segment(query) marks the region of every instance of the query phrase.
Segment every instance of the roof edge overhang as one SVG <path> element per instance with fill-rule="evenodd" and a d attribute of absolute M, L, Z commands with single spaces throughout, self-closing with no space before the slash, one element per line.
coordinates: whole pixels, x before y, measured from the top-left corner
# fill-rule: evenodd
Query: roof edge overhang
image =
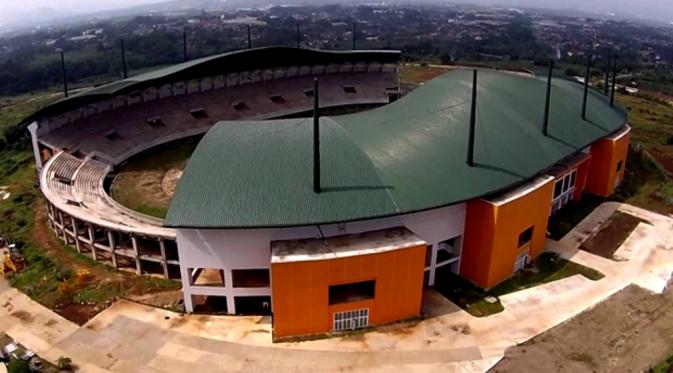
<path fill-rule="evenodd" d="M 176 229 L 215 230 L 244 230 L 293 228 L 336 224 L 349 223 L 361 221 L 368 221 L 406 215 L 414 214 L 448 207 L 463 204 L 473 200 L 484 199 L 507 191 L 521 186 L 531 181 L 536 178 L 545 176 L 552 164 L 527 178 L 481 195 L 430 207 L 402 212 L 355 218 L 307 223 L 264 225 L 222 226 L 198 225 L 170 224 L 164 224 L 164 227 Z M 620 127 L 601 138 L 606 138 L 617 134 L 629 127 L 627 119 L 624 124 Z M 578 148 L 577 153 L 600 139 L 598 138 L 587 144 Z M 567 157 L 557 160 L 558 163 Z"/>
<path fill-rule="evenodd" d="M 26 124 L 47 117 L 58 115 L 92 103 L 119 95 L 136 91 L 156 85 L 239 72 L 299 65 L 309 65 L 352 62 L 371 62 L 398 63 L 401 55 L 401 50 L 323 50 L 282 46 L 269 46 L 263 47 L 232 51 L 201 58 L 162 68 L 92 88 L 55 102 L 31 114 L 22 120 L 20 124 Z M 273 54 L 273 58 L 268 57 Z"/>

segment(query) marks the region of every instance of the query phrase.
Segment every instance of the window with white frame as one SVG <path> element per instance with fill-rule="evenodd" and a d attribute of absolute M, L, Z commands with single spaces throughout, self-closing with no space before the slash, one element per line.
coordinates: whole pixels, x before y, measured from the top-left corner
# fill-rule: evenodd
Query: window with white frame
<path fill-rule="evenodd" d="M 363 309 L 360 309 L 348 311 L 333 313 L 333 331 L 340 331 L 353 330 L 367 327 L 369 324 L 369 311 L 368 307 Z"/>
<path fill-rule="evenodd" d="M 576 178 L 577 170 L 573 169 L 571 172 L 567 173 L 561 177 L 557 179 L 554 186 L 554 190 L 551 213 L 553 215 L 562 208 L 569 203 L 576 188 Z"/>

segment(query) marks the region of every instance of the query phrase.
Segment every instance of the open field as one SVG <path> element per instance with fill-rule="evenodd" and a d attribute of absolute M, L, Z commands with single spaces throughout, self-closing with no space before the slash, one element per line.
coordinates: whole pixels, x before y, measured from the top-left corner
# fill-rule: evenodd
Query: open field
<path fill-rule="evenodd" d="M 673 345 L 673 288 L 661 295 L 657 295 L 636 286 L 629 286 L 593 308 L 566 322 L 520 345 L 508 349 L 503 359 L 490 372 L 539 372 L 541 367 L 550 372 L 633 372 L 646 371 L 655 364 L 667 358 Z"/>
<path fill-rule="evenodd" d="M 122 165 L 120 170 L 114 178 L 110 191 L 113 198 L 125 206 L 145 214 L 161 218 L 165 217 L 172 197 L 182 172 L 198 143 L 201 137 L 199 136 L 173 142 L 156 147 L 134 157 Z"/>

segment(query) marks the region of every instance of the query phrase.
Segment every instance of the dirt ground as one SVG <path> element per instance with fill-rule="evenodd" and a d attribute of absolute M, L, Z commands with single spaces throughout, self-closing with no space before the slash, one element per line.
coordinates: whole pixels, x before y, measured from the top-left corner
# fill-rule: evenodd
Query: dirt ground
<path fill-rule="evenodd" d="M 55 241 L 52 231 L 46 226 L 46 208 L 43 201 L 39 201 L 34 209 L 35 215 L 35 222 L 31 237 L 32 242 L 37 246 L 45 250 L 50 256 L 58 258 L 65 265 L 73 267 L 76 271 L 81 269 L 85 269 L 98 281 L 120 281 L 124 279 L 124 275 L 118 272 L 110 271 L 101 266 L 90 266 L 76 259 L 64 251 L 59 242 Z"/>
<path fill-rule="evenodd" d="M 85 283 L 81 285 L 93 290 L 99 287 L 114 286 L 120 290 L 114 296 L 134 300 L 154 306 L 173 309 L 177 306 L 181 299 L 180 282 L 154 283 L 135 274 L 111 270 L 102 264 L 92 264 L 66 252 L 46 225 L 46 209 L 42 200 L 35 206 L 35 222 L 31 237 L 32 242 L 43 249 L 51 256 L 57 258 L 64 266 L 72 268 L 76 271 L 83 270 L 89 271 Z M 112 300 L 88 304 L 79 303 L 73 300 L 78 289 L 72 289 L 72 293 L 62 294 L 60 302 L 54 307 L 55 311 L 67 319 L 81 325 L 85 323 L 110 305 Z"/>
<path fill-rule="evenodd" d="M 659 148 L 655 148 L 649 151 L 652 155 L 667 172 L 669 175 L 673 176 L 673 157 L 667 152 Z"/>
<path fill-rule="evenodd" d="M 595 307 L 564 323 L 520 345 L 508 349 L 504 357 L 490 372 L 639 372 L 646 370 L 667 358 L 673 350 L 673 291 L 670 287 L 663 295 L 657 295 L 634 285 L 617 293 Z"/>
<path fill-rule="evenodd" d="M 581 249 L 603 257 L 609 259 L 613 259 L 614 253 L 641 221 L 647 223 L 641 219 L 631 215 L 619 212 L 615 212 L 601 229 L 593 236 L 580 246 Z"/>

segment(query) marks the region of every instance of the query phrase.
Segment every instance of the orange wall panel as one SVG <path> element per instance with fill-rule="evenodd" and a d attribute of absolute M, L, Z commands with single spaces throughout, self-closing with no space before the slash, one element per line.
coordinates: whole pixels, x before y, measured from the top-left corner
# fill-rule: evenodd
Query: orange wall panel
<path fill-rule="evenodd" d="M 513 275 L 515 261 L 518 255 L 527 249 L 531 258 L 537 257 L 542 251 L 545 245 L 548 220 L 551 208 L 551 202 L 553 194 L 553 179 L 529 194 L 498 207 L 497 212 L 497 221 L 487 283 L 485 288 L 491 288 Z M 519 235 L 533 225 L 533 235 L 529 246 L 518 247 L 518 241 Z"/>
<path fill-rule="evenodd" d="M 588 175 L 587 186 L 587 191 L 596 195 L 606 197 L 612 194 L 618 181 L 623 180 L 630 138 L 630 130 L 626 134 L 617 139 L 608 138 L 604 138 L 597 141 L 591 146 L 591 151 L 592 159 Z M 617 171 L 617 166 L 621 160 L 622 164 L 621 170 Z"/>
<path fill-rule="evenodd" d="M 362 308 L 370 308 L 369 321 L 371 325 L 383 324 L 415 316 L 420 313 L 425 253 L 425 245 L 415 247 L 373 254 L 326 260 L 285 263 L 272 263 L 271 270 L 272 280 L 274 337 L 278 338 L 331 332 L 333 313 Z M 333 305 L 329 306 L 329 286 L 363 281 L 376 280 L 375 299 Z"/>
<path fill-rule="evenodd" d="M 530 257 L 536 257 L 544 248 L 546 237 L 547 224 L 550 211 L 553 189 L 553 178 L 542 185 L 523 196 L 499 205 L 483 200 L 476 200 L 468 202 L 467 207 L 466 228 L 461 263 L 460 274 L 485 289 L 489 289 L 513 275 L 515 260 L 520 253 L 528 248 Z M 533 225 L 533 234 L 530 244 L 523 247 L 518 247 L 518 239 L 520 234 Z"/>
<path fill-rule="evenodd" d="M 496 206 L 484 200 L 471 200 L 467 204 L 464 239 L 459 273 L 473 282 L 483 287 L 487 282 L 488 274 L 487 264 L 490 262 L 490 256 L 492 251 L 496 220 L 497 210 Z"/>

